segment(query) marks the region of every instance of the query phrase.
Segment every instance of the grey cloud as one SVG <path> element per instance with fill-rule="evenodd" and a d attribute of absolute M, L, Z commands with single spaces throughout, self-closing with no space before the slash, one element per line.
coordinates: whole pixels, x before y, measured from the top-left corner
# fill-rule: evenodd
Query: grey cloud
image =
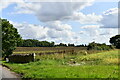
<path fill-rule="evenodd" d="M 110 9 L 105 12 L 104 11 L 103 17 L 100 22 L 103 26 L 100 27 L 103 28 L 118 28 L 118 8 L 113 8 L 111 9 Z"/>
<path fill-rule="evenodd" d="M 76 11 L 82 9 L 84 7 L 86 7 L 84 6 L 88 3 L 86 2 L 79 2 L 81 3 L 77 2 L 78 3 L 71 2 L 73 3 L 67 2 L 63 2 L 65 3 L 61 2 L 57 3 L 53 2 L 49 3 L 40 3 L 41 7 L 40 9 L 36 14 L 36 15 L 40 21 L 46 22 L 51 21 L 61 20 L 65 19 L 69 19 L 71 15 L 72 16 L 75 10 Z"/>

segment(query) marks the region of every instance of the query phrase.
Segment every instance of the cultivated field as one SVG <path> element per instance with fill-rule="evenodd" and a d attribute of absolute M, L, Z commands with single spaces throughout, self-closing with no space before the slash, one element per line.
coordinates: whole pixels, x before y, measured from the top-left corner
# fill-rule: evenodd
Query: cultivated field
<path fill-rule="evenodd" d="M 14 51 L 13 53 L 15 54 L 19 53 L 17 54 L 28 53 L 35 53 L 48 52 L 54 52 L 65 51 L 69 51 L 73 50 L 79 52 L 77 51 L 83 50 L 87 50 L 87 47 L 17 47 Z"/>
<path fill-rule="evenodd" d="M 33 78 L 31 79 L 40 78 L 118 78 L 118 66 L 119 62 L 118 57 L 118 51 L 120 51 L 120 50 L 115 50 L 105 51 L 97 52 L 93 54 L 91 50 L 91 53 L 85 49 L 80 49 L 79 47 L 75 47 L 75 50 L 73 47 L 69 48 L 62 47 L 52 48 L 32 48 L 23 48 L 19 47 L 13 52 L 16 53 L 20 53 L 32 51 L 32 52 L 37 51 L 39 52 L 44 51 L 57 51 L 69 49 L 69 50 L 74 49 L 74 54 L 70 53 L 71 52 L 67 53 L 56 54 L 44 55 L 37 55 L 35 61 L 36 62 L 25 63 L 27 64 L 9 63 L 3 62 L 3 64 L 8 66 L 9 67 L 14 71 L 22 75 L 23 78 Z M 88 54 L 85 53 L 87 52 Z"/>

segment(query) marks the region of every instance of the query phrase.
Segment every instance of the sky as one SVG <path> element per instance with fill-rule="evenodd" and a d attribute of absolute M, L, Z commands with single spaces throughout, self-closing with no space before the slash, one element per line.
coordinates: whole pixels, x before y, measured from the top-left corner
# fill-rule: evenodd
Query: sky
<path fill-rule="evenodd" d="M 71 1 L 73 0 L 68 0 L 68 2 L 53 2 L 55 1 L 50 2 L 44 1 L 46 2 L 41 2 L 38 0 L 33 1 L 31 2 L 28 0 L 27 1 L 27 2 L 24 0 L 9 0 L 11 1 L 6 0 L 2 0 L 2 4 L 0 6 L 1 18 L 9 20 L 11 24 L 18 29 L 19 34 L 21 35 L 23 39 L 37 39 L 41 41 L 45 40 L 48 41 L 53 41 L 56 43 L 64 43 L 68 44 L 69 43 L 73 43 L 77 45 L 82 44 L 87 44 L 94 41 L 98 43 L 104 43 L 109 44 L 109 39 L 113 36 L 117 35 L 118 33 L 118 2 L 116 1 L 107 1 L 102 2 L 95 0 L 80 0 L 79 2 Z"/>

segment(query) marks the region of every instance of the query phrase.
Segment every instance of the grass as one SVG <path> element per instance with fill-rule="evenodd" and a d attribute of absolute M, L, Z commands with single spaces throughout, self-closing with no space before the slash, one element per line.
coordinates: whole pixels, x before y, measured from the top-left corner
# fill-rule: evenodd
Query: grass
<path fill-rule="evenodd" d="M 100 64 L 104 65 L 102 64 L 107 65 L 108 64 L 113 65 L 111 64 L 115 65 L 113 64 L 119 64 L 119 60 L 118 56 L 120 56 L 120 54 L 118 54 L 118 50 L 111 50 L 113 51 L 108 51 L 104 52 L 100 53 L 102 52 L 95 54 L 93 54 L 85 56 L 79 56 L 78 59 L 79 61 L 83 61 L 88 62 L 95 64 L 99 64 L 100 66 Z"/>
<path fill-rule="evenodd" d="M 118 78 L 118 66 L 101 66 L 97 65 L 93 66 L 88 66 L 84 65 L 80 66 L 73 66 L 65 65 L 61 65 L 58 63 L 54 61 L 42 61 L 44 62 L 39 61 L 37 62 L 26 64 L 7 64 L 9 63 L 5 64 L 13 69 L 13 71 L 14 71 L 18 73 L 23 74 L 23 78 L 34 78 L 32 79 L 37 78 Z"/>
<path fill-rule="evenodd" d="M 21 77 L 26 78 L 33 78 L 31 79 L 38 78 L 118 78 L 118 63 L 119 65 L 118 56 L 118 50 L 113 50 L 111 51 L 101 52 L 94 54 L 88 54 L 86 55 L 78 53 L 74 54 L 54 54 L 48 55 L 36 56 L 36 60 L 35 62 L 25 63 L 27 64 L 10 63 L 3 62 L 3 64 L 11 68 L 14 72 L 24 75 Z M 75 63 L 71 63 L 75 61 L 77 63 L 73 64 Z M 75 64 L 79 64 L 80 65 L 75 65 Z"/>

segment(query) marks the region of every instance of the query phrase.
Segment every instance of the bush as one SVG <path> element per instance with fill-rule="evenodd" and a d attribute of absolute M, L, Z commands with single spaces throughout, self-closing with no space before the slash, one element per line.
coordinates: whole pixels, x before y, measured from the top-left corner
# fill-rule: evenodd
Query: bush
<path fill-rule="evenodd" d="M 104 42 L 103 44 L 92 42 L 91 44 L 90 42 L 87 48 L 87 50 L 107 50 L 114 49 L 114 46 L 110 45 L 106 45 Z"/>

